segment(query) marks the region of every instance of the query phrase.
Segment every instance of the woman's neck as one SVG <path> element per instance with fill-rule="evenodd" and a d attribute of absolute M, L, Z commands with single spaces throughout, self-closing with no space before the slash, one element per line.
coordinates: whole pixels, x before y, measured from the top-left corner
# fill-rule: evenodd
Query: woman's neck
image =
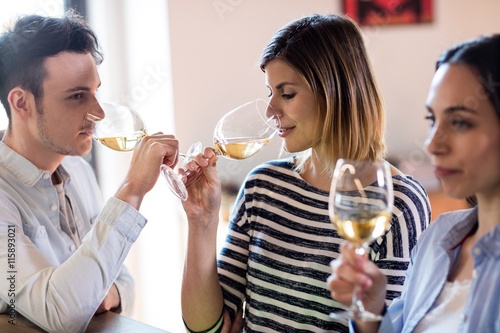
<path fill-rule="evenodd" d="M 500 192 L 498 195 L 486 194 L 477 194 L 478 216 L 478 230 L 476 233 L 476 238 L 479 238 L 491 231 L 496 225 L 500 223 Z"/>
<path fill-rule="evenodd" d="M 331 176 L 324 172 L 324 167 L 317 155 L 314 150 L 308 160 L 304 166 L 304 170 L 301 174 L 302 178 L 311 185 L 319 189 L 324 191 L 329 192 L 331 183 Z"/>

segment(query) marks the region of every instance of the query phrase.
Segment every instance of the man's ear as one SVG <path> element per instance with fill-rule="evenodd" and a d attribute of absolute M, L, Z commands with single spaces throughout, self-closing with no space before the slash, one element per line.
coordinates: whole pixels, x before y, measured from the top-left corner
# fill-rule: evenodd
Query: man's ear
<path fill-rule="evenodd" d="M 11 109 L 11 114 L 13 115 L 15 114 L 23 120 L 26 120 L 31 114 L 34 103 L 30 103 L 34 98 L 33 94 L 24 89 L 20 87 L 14 87 L 9 93 L 8 97 L 8 101 Z"/>

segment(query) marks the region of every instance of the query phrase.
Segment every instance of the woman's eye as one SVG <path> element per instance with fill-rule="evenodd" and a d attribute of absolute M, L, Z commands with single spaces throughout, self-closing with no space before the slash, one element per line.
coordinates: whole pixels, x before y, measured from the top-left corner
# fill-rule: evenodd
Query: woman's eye
<path fill-rule="evenodd" d="M 425 119 L 428 123 L 430 127 L 433 127 L 435 123 L 435 119 L 433 115 L 431 114 L 427 114 L 425 117 Z"/>
<path fill-rule="evenodd" d="M 461 118 L 456 118 L 458 119 L 452 119 L 451 122 L 452 126 L 458 129 L 463 129 L 470 128 L 471 126 L 471 124 L 467 121 Z"/>
<path fill-rule="evenodd" d="M 295 97 L 296 94 L 294 93 L 290 94 L 282 94 L 282 97 L 287 100 L 289 99 L 293 99 L 291 98 Z"/>

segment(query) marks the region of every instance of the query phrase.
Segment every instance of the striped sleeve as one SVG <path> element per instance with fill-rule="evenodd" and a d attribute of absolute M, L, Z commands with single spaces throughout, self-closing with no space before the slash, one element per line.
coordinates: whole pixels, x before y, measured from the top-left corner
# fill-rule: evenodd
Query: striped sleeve
<path fill-rule="evenodd" d="M 421 184 L 409 176 L 404 177 L 400 176 L 393 177 L 394 193 L 394 202 L 393 213 L 390 230 L 371 245 L 371 258 L 386 276 L 388 280 L 387 291 L 387 302 L 389 305 L 393 298 L 399 297 L 402 291 L 406 270 L 408 267 L 411 252 L 421 234 L 427 227 L 431 220 L 431 213 L 430 206 L 427 194 Z"/>

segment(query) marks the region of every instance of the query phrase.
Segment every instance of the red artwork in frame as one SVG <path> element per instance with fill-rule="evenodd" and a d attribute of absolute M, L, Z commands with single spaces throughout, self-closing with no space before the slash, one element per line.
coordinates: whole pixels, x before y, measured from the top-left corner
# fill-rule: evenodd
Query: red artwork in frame
<path fill-rule="evenodd" d="M 404 24 L 427 23 L 432 21 L 432 0 L 343 0 L 343 10 L 345 14 L 353 19 L 360 25 L 385 25 Z"/>

